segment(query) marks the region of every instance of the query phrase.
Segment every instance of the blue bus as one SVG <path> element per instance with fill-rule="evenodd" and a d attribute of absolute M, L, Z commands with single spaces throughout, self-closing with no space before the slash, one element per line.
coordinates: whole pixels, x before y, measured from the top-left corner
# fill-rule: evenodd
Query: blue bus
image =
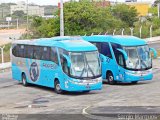
<path fill-rule="evenodd" d="M 139 38 L 131 36 L 122 36 L 100 35 L 97 35 L 93 36 L 84 36 L 83 39 L 90 42 L 95 45 L 96 45 L 101 55 L 100 54 L 102 66 L 102 78 L 107 82 L 110 84 L 114 84 L 118 82 L 128 83 L 132 83 L 136 84 L 139 81 L 151 80 L 153 76 L 152 71 L 152 61 L 150 51 L 154 51 L 154 56 L 156 56 L 156 52 L 153 48 L 149 48 L 149 47 L 145 41 Z"/>
<path fill-rule="evenodd" d="M 30 84 L 34 84 L 54 88 L 56 93 L 60 94 L 64 91 L 73 91 L 88 92 L 91 90 L 99 90 L 102 88 L 102 84 L 101 63 L 99 58 L 99 54 L 97 48 L 89 42 L 72 37 L 64 37 L 46 38 L 34 40 L 18 40 L 12 43 L 12 75 L 13 79 L 22 82 L 23 85 L 26 86 L 30 83 Z"/>

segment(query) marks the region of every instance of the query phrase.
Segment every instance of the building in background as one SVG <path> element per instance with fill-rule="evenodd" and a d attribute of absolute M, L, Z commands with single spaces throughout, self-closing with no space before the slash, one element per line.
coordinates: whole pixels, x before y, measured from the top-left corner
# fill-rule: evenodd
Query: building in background
<path fill-rule="evenodd" d="M 0 20 L 4 20 L 6 17 L 10 15 L 10 5 L 15 5 L 15 3 L 1 3 L 0 6 Z"/>
<path fill-rule="evenodd" d="M 130 6 L 132 6 L 136 8 L 138 13 L 139 13 L 139 16 L 147 16 L 149 11 L 150 6 L 151 8 L 151 3 L 143 2 L 128 2 L 124 3 Z"/>
<path fill-rule="evenodd" d="M 28 15 L 33 16 L 33 15 L 40 16 L 44 16 L 44 7 L 39 6 L 34 4 L 28 4 Z M 14 5 L 10 5 L 10 12 L 11 16 L 15 11 L 23 11 L 26 15 L 27 11 L 27 4 L 25 2 L 21 1 L 22 2 L 18 2 L 18 3 Z"/>
<path fill-rule="evenodd" d="M 44 15 L 46 16 L 50 15 L 48 16 L 55 14 L 58 9 L 58 6 L 48 5 L 46 5 L 41 7 L 44 7 Z"/>
<path fill-rule="evenodd" d="M 137 0 L 125 0 L 125 2 L 137 2 Z"/>

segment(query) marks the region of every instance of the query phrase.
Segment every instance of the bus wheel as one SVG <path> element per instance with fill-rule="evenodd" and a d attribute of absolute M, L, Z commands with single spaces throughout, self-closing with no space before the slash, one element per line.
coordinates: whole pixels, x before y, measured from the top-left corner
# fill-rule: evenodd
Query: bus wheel
<path fill-rule="evenodd" d="M 133 81 L 130 83 L 135 84 L 139 83 L 137 82 L 139 81 Z"/>
<path fill-rule="evenodd" d="M 26 75 L 24 74 L 22 74 L 22 82 L 23 86 L 26 86 L 24 87 L 28 86 L 27 80 L 26 79 Z"/>
<path fill-rule="evenodd" d="M 56 93 L 58 94 L 62 94 L 63 92 L 63 90 L 61 90 L 60 85 L 60 84 L 59 80 L 55 80 L 54 88 Z"/>
<path fill-rule="evenodd" d="M 113 74 L 110 72 L 108 72 L 107 75 L 108 84 L 114 85 L 116 83 L 114 79 Z"/>
<path fill-rule="evenodd" d="M 85 91 L 82 92 L 84 93 L 89 93 L 91 91 L 89 90 Z"/>

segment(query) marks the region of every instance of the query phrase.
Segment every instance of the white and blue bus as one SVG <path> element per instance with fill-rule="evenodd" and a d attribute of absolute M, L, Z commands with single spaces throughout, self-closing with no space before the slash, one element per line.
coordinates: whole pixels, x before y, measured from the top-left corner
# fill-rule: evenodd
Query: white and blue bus
<path fill-rule="evenodd" d="M 100 35 L 94 36 L 84 36 L 83 39 L 92 43 L 97 46 L 98 49 L 101 55 L 102 71 L 102 78 L 110 84 L 114 84 L 117 82 L 132 83 L 136 83 L 139 81 L 151 80 L 153 76 L 152 71 L 152 61 L 150 51 L 154 51 L 154 55 L 156 56 L 156 52 L 153 48 L 149 48 L 149 47 L 145 41 L 145 40 L 136 37 L 130 36 L 120 36 Z"/>
<path fill-rule="evenodd" d="M 46 38 L 34 40 L 18 40 L 12 43 L 12 73 L 13 79 L 22 82 L 23 85 L 26 86 L 30 83 L 30 84 L 34 84 L 54 88 L 56 93 L 61 93 L 64 91 L 83 91 L 87 92 L 91 90 L 100 90 L 102 87 L 101 68 L 101 64 L 97 47 L 86 41 L 82 40 L 74 40 L 77 38 L 67 37 L 56 37 L 54 38 Z"/>

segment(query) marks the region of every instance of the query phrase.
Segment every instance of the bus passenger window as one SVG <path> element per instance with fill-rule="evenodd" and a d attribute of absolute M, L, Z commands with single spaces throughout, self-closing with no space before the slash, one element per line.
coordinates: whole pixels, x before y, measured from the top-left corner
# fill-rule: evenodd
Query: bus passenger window
<path fill-rule="evenodd" d="M 41 49 L 42 51 L 41 47 L 37 46 L 34 46 L 34 57 L 32 58 L 39 60 L 41 59 L 41 52 L 42 54 Z"/>
<path fill-rule="evenodd" d="M 25 50 L 26 54 L 25 52 L 26 58 L 28 58 L 32 59 L 33 57 L 33 46 L 28 45 L 27 47 L 26 45 L 26 52 Z"/>
<path fill-rule="evenodd" d="M 50 60 L 50 48 L 48 47 L 43 47 L 42 51 L 42 55 L 41 59 L 44 60 Z"/>
<path fill-rule="evenodd" d="M 18 54 L 17 53 L 17 45 L 15 45 L 12 49 L 12 53 L 16 58 Z"/>
<path fill-rule="evenodd" d="M 16 56 L 19 57 L 24 57 L 24 45 L 17 45 L 16 48 Z"/>
<path fill-rule="evenodd" d="M 107 42 L 103 42 L 101 45 L 101 54 L 102 54 L 110 58 L 112 58 L 112 54 L 111 53 L 109 44 Z"/>
<path fill-rule="evenodd" d="M 56 48 L 51 48 L 51 61 L 56 62 L 54 63 L 58 64 L 58 57 L 57 53 Z"/>

